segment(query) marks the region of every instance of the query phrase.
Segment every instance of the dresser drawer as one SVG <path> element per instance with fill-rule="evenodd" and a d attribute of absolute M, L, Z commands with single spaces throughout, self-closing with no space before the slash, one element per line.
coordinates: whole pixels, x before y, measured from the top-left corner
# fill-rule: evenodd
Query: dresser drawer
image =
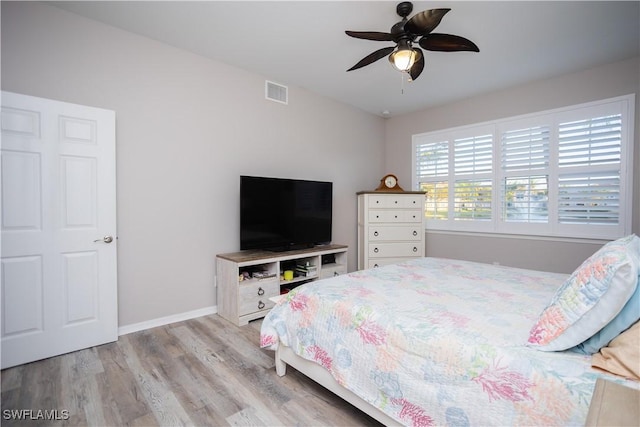
<path fill-rule="evenodd" d="M 405 261 L 412 258 L 407 257 L 403 257 L 401 258 L 375 258 L 369 259 L 368 263 L 367 268 L 376 268 L 391 264 L 393 264 Z"/>
<path fill-rule="evenodd" d="M 373 195 L 369 196 L 368 206 L 370 209 L 383 208 L 387 209 L 390 208 L 410 208 L 421 209 L 425 199 L 424 195 L 390 195 Z"/>
<path fill-rule="evenodd" d="M 400 243 L 370 243 L 368 247 L 368 254 L 370 258 L 387 257 L 403 257 L 422 256 L 423 252 L 420 246 L 422 242 L 402 242 Z"/>
<path fill-rule="evenodd" d="M 424 231 L 419 223 L 414 226 L 395 226 L 373 225 L 369 227 L 368 232 L 369 241 L 373 242 L 378 241 L 420 241 L 422 238 L 421 234 L 425 232 Z"/>
<path fill-rule="evenodd" d="M 422 223 L 421 212 L 420 210 L 370 210 L 368 214 L 370 223 Z"/>
<path fill-rule="evenodd" d="M 239 285 L 239 315 L 242 316 L 251 313 L 272 308 L 274 304 L 269 298 L 279 295 L 279 284 L 276 278 L 269 280 L 253 281 L 249 283 Z"/>

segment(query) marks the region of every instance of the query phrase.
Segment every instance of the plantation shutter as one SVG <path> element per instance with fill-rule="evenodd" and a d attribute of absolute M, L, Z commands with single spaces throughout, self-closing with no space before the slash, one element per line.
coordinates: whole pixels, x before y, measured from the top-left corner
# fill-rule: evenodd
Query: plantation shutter
<path fill-rule="evenodd" d="M 417 174 L 420 180 L 425 179 L 448 176 L 448 141 L 441 141 L 437 142 L 425 143 L 419 145 L 417 148 L 416 165 Z"/>
<path fill-rule="evenodd" d="M 414 177 L 412 188 L 426 192 L 426 229 L 468 232 L 494 232 L 503 234 L 613 239 L 627 235 L 632 232 L 633 176 L 633 140 L 635 95 L 620 97 L 510 118 L 416 135 L 412 136 Z"/>
<path fill-rule="evenodd" d="M 502 216 L 505 221 L 512 222 L 548 222 L 548 209 L 549 147 L 550 129 L 549 125 L 538 125 L 536 126 L 524 127 L 503 131 L 501 135 L 501 164 L 503 180 L 501 191 Z"/>
<path fill-rule="evenodd" d="M 454 165 L 455 177 L 453 198 L 454 220 L 490 220 L 492 216 L 492 188 L 493 152 L 493 133 L 458 138 L 454 139 Z"/>
<path fill-rule="evenodd" d="M 538 171 L 547 169 L 549 165 L 549 126 L 537 126 L 507 131 L 503 132 L 502 137 L 502 168 L 505 173 Z"/>
<path fill-rule="evenodd" d="M 622 139 L 622 114 L 609 115 L 562 123 L 558 127 L 558 160 L 560 172 L 559 177 L 558 217 L 560 223 L 577 224 L 606 224 L 617 225 L 620 219 L 621 163 Z"/>
<path fill-rule="evenodd" d="M 419 183 L 419 190 L 425 192 L 425 217 L 429 219 L 448 219 L 448 188 L 449 166 L 449 142 L 445 140 L 444 141 L 424 142 L 417 145 L 415 151 L 416 161 L 415 166 Z"/>

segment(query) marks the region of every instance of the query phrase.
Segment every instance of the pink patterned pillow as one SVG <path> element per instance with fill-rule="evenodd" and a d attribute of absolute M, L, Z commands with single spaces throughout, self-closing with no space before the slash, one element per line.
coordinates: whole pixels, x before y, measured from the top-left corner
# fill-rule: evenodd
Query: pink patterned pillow
<path fill-rule="evenodd" d="M 543 351 L 552 351 L 565 350 L 581 343 L 592 336 L 604 327 L 620 312 L 635 290 L 637 285 L 640 260 L 640 239 L 635 234 L 608 243 L 586 260 L 581 265 L 558 290 L 547 307 L 543 311 L 531 329 L 528 341 L 529 345 Z"/>

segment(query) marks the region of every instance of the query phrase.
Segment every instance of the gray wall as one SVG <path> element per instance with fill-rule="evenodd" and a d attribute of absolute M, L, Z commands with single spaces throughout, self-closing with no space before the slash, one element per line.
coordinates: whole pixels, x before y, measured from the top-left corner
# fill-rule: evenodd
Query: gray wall
<path fill-rule="evenodd" d="M 385 141 L 385 170 L 396 173 L 401 182 L 411 183 L 411 136 L 415 134 L 520 115 L 628 94 L 636 93 L 635 119 L 633 227 L 632 232 L 640 234 L 640 119 L 640 57 L 500 91 L 403 116 L 387 119 Z M 495 262 L 518 267 L 561 272 L 570 272 L 601 246 L 603 242 L 585 241 L 568 242 L 549 239 L 514 239 L 506 237 L 427 232 L 426 256 L 438 256 L 488 262 Z"/>
<path fill-rule="evenodd" d="M 383 170 L 384 119 L 332 101 L 296 87 L 290 87 L 288 106 L 264 100 L 264 76 L 252 74 L 40 3 L 28 2 L 2 2 L 2 82 L 2 90 L 115 110 L 117 125 L 117 180 L 119 323 L 121 327 L 216 305 L 214 279 L 215 254 L 239 250 L 239 175 L 246 174 L 334 181 L 334 216 L 333 241 L 350 245 L 349 269 L 356 269 L 356 192 L 376 184 Z"/>

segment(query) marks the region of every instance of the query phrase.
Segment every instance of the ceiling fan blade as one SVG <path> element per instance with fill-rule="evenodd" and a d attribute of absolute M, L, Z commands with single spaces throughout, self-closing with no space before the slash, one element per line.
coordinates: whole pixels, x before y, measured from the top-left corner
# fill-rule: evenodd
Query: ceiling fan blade
<path fill-rule="evenodd" d="M 434 9 L 422 11 L 411 18 L 404 26 L 405 31 L 407 31 L 415 35 L 427 35 L 437 27 L 445 14 L 452 9 L 445 8 L 443 9 Z"/>
<path fill-rule="evenodd" d="M 390 54 L 395 48 L 395 47 L 388 47 L 380 49 L 368 55 L 361 60 L 347 71 L 351 71 L 365 66 L 370 64 Z"/>
<path fill-rule="evenodd" d="M 412 81 L 415 81 L 423 71 L 425 63 L 424 58 L 422 51 L 418 47 L 413 49 L 416 53 L 416 59 L 409 71 L 410 76 Z"/>
<path fill-rule="evenodd" d="M 425 36 L 420 39 L 419 44 L 422 48 L 432 51 L 441 51 L 445 52 L 460 51 L 468 51 L 479 52 L 479 49 L 476 44 L 466 38 L 454 35 L 433 33 Z"/>
<path fill-rule="evenodd" d="M 345 33 L 350 36 L 356 38 L 377 41 L 393 41 L 391 33 L 377 32 L 353 31 L 346 30 Z"/>

